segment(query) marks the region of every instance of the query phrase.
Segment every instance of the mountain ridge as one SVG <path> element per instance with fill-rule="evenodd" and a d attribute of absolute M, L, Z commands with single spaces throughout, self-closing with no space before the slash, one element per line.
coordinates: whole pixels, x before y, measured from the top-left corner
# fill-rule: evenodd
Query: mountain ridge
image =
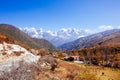
<path fill-rule="evenodd" d="M 120 35 L 118 34 L 117 33 L 118 32 L 119 34 L 120 31 L 120 29 L 111 29 L 113 30 L 109 30 L 102 32 L 94 34 L 91 35 L 86 37 L 80 38 L 74 41 L 64 44 L 58 47 L 64 50 L 70 50 L 84 48 L 96 46 L 103 45 L 111 43 L 111 45 L 114 41 L 113 42 L 111 41 L 107 42 L 109 41 L 106 41 Z M 119 39 L 115 41 L 116 43 L 119 42 Z M 117 35 L 114 35 L 116 32 Z"/>

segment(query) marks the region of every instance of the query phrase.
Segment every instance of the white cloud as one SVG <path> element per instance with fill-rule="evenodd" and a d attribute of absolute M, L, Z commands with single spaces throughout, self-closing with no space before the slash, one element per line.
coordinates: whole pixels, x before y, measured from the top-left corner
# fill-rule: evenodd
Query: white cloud
<path fill-rule="evenodd" d="M 94 31 L 96 33 L 108 30 L 115 29 L 120 29 L 120 26 L 116 26 L 106 25 L 103 25 L 99 26 L 95 29 L 91 31 Z"/>
<path fill-rule="evenodd" d="M 117 29 L 120 29 L 120 26 L 118 26 Z"/>
<path fill-rule="evenodd" d="M 114 29 L 115 27 L 108 25 L 101 25 L 103 26 L 100 26 L 97 28 L 103 31 L 106 30 Z"/>

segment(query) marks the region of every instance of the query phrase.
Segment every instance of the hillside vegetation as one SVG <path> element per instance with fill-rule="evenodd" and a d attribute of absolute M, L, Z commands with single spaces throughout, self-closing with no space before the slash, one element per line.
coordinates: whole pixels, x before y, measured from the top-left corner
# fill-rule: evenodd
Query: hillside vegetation
<path fill-rule="evenodd" d="M 38 49 L 43 48 L 56 49 L 51 43 L 46 40 L 42 39 L 34 39 L 29 36 L 28 35 L 17 28 L 11 25 L 5 24 L 0 24 L 0 35 L 3 36 L 7 37 L 10 41 L 16 44 L 18 44 L 28 49 L 29 48 L 37 48 Z"/>

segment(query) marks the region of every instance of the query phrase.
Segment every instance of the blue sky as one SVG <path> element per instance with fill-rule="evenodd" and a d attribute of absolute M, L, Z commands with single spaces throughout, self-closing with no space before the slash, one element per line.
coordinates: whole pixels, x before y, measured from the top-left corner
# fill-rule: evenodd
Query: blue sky
<path fill-rule="evenodd" d="M 0 0 L 0 23 L 6 23 L 14 25 L 18 27 L 24 28 L 25 27 L 33 27 L 38 28 L 36 29 L 42 28 L 46 30 L 51 30 L 55 31 L 61 29 L 59 28 L 64 28 L 73 27 L 81 29 L 97 29 L 97 27 L 102 25 L 115 26 L 119 26 L 120 24 L 120 0 Z"/>

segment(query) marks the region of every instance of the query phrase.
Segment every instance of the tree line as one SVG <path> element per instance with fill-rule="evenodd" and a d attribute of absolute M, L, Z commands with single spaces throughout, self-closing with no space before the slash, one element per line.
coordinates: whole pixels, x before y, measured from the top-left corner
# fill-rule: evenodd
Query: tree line
<path fill-rule="evenodd" d="M 87 48 L 83 48 L 78 50 L 65 51 L 63 52 L 69 55 L 74 56 L 76 56 L 74 55 L 79 56 L 79 59 L 82 61 L 84 61 L 84 63 L 98 65 L 110 67 L 120 68 L 120 53 L 119 55 L 120 51 L 120 45 L 118 44 L 116 45 L 111 45 L 97 46 Z"/>

